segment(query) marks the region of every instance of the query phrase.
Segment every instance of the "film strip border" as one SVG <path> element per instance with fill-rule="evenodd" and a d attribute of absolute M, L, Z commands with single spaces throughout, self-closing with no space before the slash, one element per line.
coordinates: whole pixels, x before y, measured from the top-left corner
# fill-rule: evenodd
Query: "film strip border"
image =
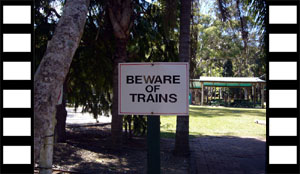
<path fill-rule="evenodd" d="M 296 174 L 300 174 L 299 159 L 299 114 L 299 60 L 300 56 L 299 51 L 299 0 L 285 0 L 279 1 L 271 0 L 267 0 L 266 30 L 267 32 L 266 38 L 267 58 L 267 147 L 266 151 L 267 157 L 267 164 L 266 168 L 268 174 L 278 173 L 283 174 L 291 173 Z"/>
<path fill-rule="evenodd" d="M 34 15 L 33 11 L 34 5 L 34 0 L 21 0 L 17 1 L 13 0 L 0 0 L 0 18 L 1 22 L 0 26 L 0 51 L 1 55 L 0 59 L 1 65 L 1 82 L 0 86 L 1 90 L 0 117 L 0 134 L 1 153 L 0 162 L 0 173 L 34 173 L 33 144 L 33 125 L 34 120 L 33 103 L 33 88 L 34 46 Z"/>

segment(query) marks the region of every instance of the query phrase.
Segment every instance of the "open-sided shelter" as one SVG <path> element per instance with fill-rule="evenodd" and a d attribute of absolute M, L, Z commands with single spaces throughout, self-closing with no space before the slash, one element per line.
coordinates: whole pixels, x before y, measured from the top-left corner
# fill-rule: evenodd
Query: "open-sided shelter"
<path fill-rule="evenodd" d="M 226 88 L 242 88 L 246 90 L 244 91 L 249 91 L 247 95 L 251 93 L 253 97 L 253 99 L 252 97 L 254 103 L 257 101 L 258 97 L 257 93 L 258 93 L 257 89 L 260 89 L 259 94 L 260 92 L 262 108 L 264 107 L 264 90 L 266 82 L 266 81 L 261 79 L 257 77 L 201 77 L 198 79 L 191 79 L 190 82 L 190 89 L 193 94 L 194 92 L 194 97 L 196 101 L 199 101 L 203 106 L 205 97 L 205 91 L 204 93 L 205 88 L 209 88 L 213 87 L 214 88 L 218 87 L 219 89 Z M 220 90 L 220 94 L 221 92 L 223 90 Z"/>

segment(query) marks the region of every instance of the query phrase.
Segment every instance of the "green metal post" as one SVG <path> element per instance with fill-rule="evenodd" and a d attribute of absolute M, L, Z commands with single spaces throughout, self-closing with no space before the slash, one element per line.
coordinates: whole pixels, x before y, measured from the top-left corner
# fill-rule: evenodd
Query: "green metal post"
<path fill-rule="evenodd" d="M 148 116 L 147 119 L 147 150 L 148 148 L 147 155 L 147 173 L 150 174 L 158 174 L 162 173 L 160 171 L 160 116 Z"/>

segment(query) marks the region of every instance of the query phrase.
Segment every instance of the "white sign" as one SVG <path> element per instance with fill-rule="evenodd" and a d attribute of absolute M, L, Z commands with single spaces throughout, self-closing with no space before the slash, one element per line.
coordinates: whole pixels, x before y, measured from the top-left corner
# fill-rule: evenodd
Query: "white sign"
<path fill-rule="evenodd" d="M 189 76 L 189 64 L 185 62 L 157 62 L 153 63 L 119 63 L 119 77 L 118 81 L 119 85 L 119 97 L 118 101 L 119 115 L 188 115 L 189 110 L 188 106 Z"/>

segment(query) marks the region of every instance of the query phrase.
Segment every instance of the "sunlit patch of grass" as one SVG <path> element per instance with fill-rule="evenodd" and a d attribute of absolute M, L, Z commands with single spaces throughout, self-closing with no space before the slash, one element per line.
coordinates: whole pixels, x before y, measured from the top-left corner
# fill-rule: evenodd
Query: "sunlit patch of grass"
<path fill-rule="evenodd" d="M 262 139 L 264 139 L 266 135 L 266 125 L 255 124 L 255 120 L 259 120 L 266 121 L 266 109 L 233 108 L 219 107 L 194 106 L 190 106 L 190 110 L 189 128 L 190 136 L 208 135 L 215 136 L 229 136 L 252 137 L 256 137 Z M 176 130 L 176 116 L 161 116 L 161 137 L 174 138 Z"/>

